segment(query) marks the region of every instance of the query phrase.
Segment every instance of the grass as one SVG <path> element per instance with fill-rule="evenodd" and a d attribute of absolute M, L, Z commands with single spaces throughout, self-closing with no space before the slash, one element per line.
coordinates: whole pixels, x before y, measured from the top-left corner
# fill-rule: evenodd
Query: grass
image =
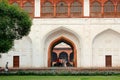
<path fill-rule="evenodd" d="M 120 80 L 120 76 L 0 76 L 0 80 Z"/>

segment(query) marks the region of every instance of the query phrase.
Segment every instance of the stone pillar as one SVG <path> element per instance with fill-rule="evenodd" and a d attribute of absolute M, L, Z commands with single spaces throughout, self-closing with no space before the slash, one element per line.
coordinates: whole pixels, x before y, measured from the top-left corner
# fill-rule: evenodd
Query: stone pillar
<path fill-rule="evenodd" d="M 69 12 L 71 12 L 70 8 L 70 4 L 68 4 L 68 16 L 69 18 L 71 13 Z"/>
<path fill-rule="evenodd" d="M 35 0 L 35 12 L 34 16 L 36 17 L 40 17 L 40 0 Z"/>
<path fill-rule="evenodd" d="M 90 0 L 84 0 L 83 4 L 84 2 L 84 11 L 83 9 L 84 13 L 84 17 L 89 17 L 90 11 Z"/>
<path fill-rule="evenodd" d="M 53 6 L 54 10 L 54 17 L 56 17 L 56 4 L 54 2 L 54 8 Z"/>

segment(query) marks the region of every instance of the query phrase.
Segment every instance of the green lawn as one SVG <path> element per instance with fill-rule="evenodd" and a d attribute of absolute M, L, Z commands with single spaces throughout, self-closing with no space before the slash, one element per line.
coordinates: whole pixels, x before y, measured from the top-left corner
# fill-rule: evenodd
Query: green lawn
<path fill-rule="evenodd" d="M 0 80 L 120 80 L 120 76 L 0 76 Z"/>

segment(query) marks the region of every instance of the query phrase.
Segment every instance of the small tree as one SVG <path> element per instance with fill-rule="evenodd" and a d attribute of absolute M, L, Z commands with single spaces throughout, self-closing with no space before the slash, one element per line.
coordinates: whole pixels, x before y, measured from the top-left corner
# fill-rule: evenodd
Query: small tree
<path fill-rule="evenodd" d="M 0 53 L 4 53 L 9 51 L 12 47 L 14 44 L 14 40 L 22 38 L 23 36 L 27 36 L 29 34 L 32 23 L 32 21 L 27 13 L 21 9 L 13 5 L 10 5 L 7 1 L 3 0 L 0 0 Z"/>

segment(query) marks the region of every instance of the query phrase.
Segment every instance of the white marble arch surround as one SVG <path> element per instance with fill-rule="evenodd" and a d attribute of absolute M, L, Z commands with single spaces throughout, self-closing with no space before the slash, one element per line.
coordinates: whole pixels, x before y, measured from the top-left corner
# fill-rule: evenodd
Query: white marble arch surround
<path fill-rule="evenodd" d="M 50 45 L 51 42 L 58 38 L 62 36 L 70 40 L 75 44 L 77 51 L 77 67 L 80 67 L 81 59 L 82 61 L 81 54 L 81 43 L 79 35 L 77 33 L 70 29 L 65 27 L 58 27 L 60 28 L 55 28 L 57 29 L 52 30 L 46 34 L 46 35 L 43 41 L 44 41 L 44 45 L 43 43 L 44 47 L 44 59 L 45 63 L 44 61 L 46 68 L 48 65 L 48 49 Z"/>
<path fill-rule="evenodd" d="M 92 47 L 93 48 L 92 51 L 93 49 L 92 54 L 92 66 L 95 67 L 106 67 L 105 64 L 105 56 L 107 55 L 111 55 L 112 57 L 112 67 L 119 67 L 120 63 L 119 64 L 120 58 L 119 59 L 120 55 L 120 33 L 117 32 L 117 31 L 110 29 L 108 29 L 101 32 L 102 33 L 97 34 L 93 40 Z"/>

